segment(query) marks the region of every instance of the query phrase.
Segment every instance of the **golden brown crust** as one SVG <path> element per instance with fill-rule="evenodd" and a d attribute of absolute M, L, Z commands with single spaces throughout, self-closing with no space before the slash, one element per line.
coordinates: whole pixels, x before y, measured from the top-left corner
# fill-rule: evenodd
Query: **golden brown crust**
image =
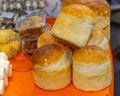
<path fill-rule="evenodd" d="M 91 18 L 95 18 L 95 14 L 94 13 L 91 9 L 86 6 L 78 4 L 73 4 L 66 6 L 62 8 L 61 12 L 62 12 L 69 15 L 74 16 L 81 19 L 86 17 Z"/>
<path fill-rule="evenodd" d="M 44 32 L 43 35 L 42 33 L 38 39 L 37 46 L 38 48 L 45 45 L 50 44 L 57 44 L 58 45 L 68 52 L 70 52 L 69 46 L 64 45 L 63 43 L 59 42 L 58 41 L 56 38 L 54 38 L 50 32 Z"/>
<path fill-rule="evenodd" d="M 108 41 L 106 36 L 105 38 L 105 31 L 102 29 L 95 27 L 93 30 L 93 31 L 87 45 L 95 45 L 107 51 L 108 51 Z"/>
<path fill-rule="evenodd" d="M 107 87 L 111 84 L 111 78 L 112 80 L 111 75 L 112 77 L 111 73 L 111 69 L 109 65 L 107 69 L 105 67 L 105 70 L 101 70 L 101 72 L 97 73 L 98 72 L 95 73 L 93 72 L 94 75 L 91 74 L 91 76 L 88 72 L 89 75 L 86 75 L 86 72 L 81 72 L 74 68 L 73 71 L 73 83 L 75 87 L 81 90 L 88 91 L 99 91 Z"/>
<path fill-rule="evenodd" d="M 54 63 L 58 62 L 59 58 L 60 60 L 64 54 L 64 53 L 63 49 L 59 46 L 54 44 L 47 44 L 49 45 L 45 45 L 36 50 L 33 55 L 31 60 L 33 67 L 37 66 L 37 68 L 42 67 L 46 67 L 52 64 L 56 64 Z"/>
<path fill-rule="evenodd" d="M 76 51 L 75 52 L 73 56 L 73 62 L 77 63 L 75 64 L 81 64 L 79 65 L 84 64 L 88 64 L 86 65 L 93 64 L 100 64 L 104 63 L 107 59 L 107 52 L 104 50 L 96 46 L 92 45 L 91 46 L 87 46 L 80 49 Z"/>
<path fill-rule="evenodd" d="M 105 33 L 103 29 L 98 28 L 94 28 L 92 33 L 90 39 L 97 39 L 99 37 L 99 33 L 100 34 L 104 35 Z"/>
<path fill-rule="evenodd" d="M 64 7 L 71 4 L 82 4 L 87 6 L 93 10 L 97 15 L 103 16 L 110 17 L 110 7 L 106 0 L 62 0 L 63 6 Z"/>
<path fill-rule="evenodd" d="M 95 15 L 93 11 L 89 8 L 86 6 L 78 4 L 73 4 L 68 6 L 67 6 L 63 8 L 62 9 L 59 15 L 54 24 L 54 26 L 53 26 L 51 31 L 53 36 L 58 39 L 58 41 L 62 42 L 62 43 L 67 45 L 70 46 L 82 47 L 87 45 L 87 43 L 92 32 L 93 27 L 94 23 Z"/>
<path fill-rule="evenodd" d="M 45 32 L 43 33 L 42 33 L 38 39 L 37 44 L 37 46 L 38 48 L 44 45 L 49 44 L 54 44 L 58 43 L 56 39 L 52 36 L 50 32 Z"/>
<path fill-rule="evenodd" d="M 32 72 L 33 77 L 34 81 L 37 86 L 46 90 L 56 90 L 64 88 L 69 84 L 70 84 L 71 80 L 71 66 L 69 65 L 70 66 L 66 66 L 60 70 L 57 70 L 57 69 L 53 71 L 42 71 L 33 69 Z"/>

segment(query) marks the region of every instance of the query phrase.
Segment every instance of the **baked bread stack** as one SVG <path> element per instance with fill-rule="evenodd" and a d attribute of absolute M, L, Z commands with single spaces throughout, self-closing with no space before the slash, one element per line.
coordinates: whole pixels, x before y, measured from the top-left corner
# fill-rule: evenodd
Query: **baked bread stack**
<path fill-rule="evenodd" d="M 111 66 L 108 53 L 104 50 L 96 46 L 92 46 L 94 45 L 90 46 L 87 46 L 80 49 L 76 51 L 75 52 L 73 56 L 73 82 L 75 87 L 82 90 L 87 91 L 96 91 L 101 90 L 105 88 L 111 84 L 112 75 L 111 74 Z"/>
<path fill-rule="evenodd" d="M 4 30 L 0 30 L 0 52 L 5 52 L 7 54 L 8 58 L 12 58 L 17 55 L 17 54 L 20 50 L 21 47 L 19 46 L 21 46 L 19 38 L 19 34 L 14 32 L 12 31 L 14 30 L 8 29 Z"/>
<path fill-rule="evenodd" d="M 103 89 L 107 87 L 111 84 L 112 78 L 111 65 L 108 51 L 109 35 L 110 37 L 109 25 L 110 11 L 108 3 L 104 0 L 63 0 L 63 5 L 61 11 L 54 24 L 50 32 L 46 32 L 41 35 L 38 40 L 37 45 L 39 49 L 35 52 L 32 58 L 32 63 L 33 69 L 32 71 L 34 80 L 36 85 L 41 88 L 48 90 L 57 90 L 63 88 L 69 84 L 71 79 L 70 74 L 71 73 L 72 75 L 73 83 L 75 87 L 81 90 L 86 91 L 98 91 Z M 66 60 L 73 64 L 72 67 L 71 65 L 72 70 L 66 71 L 64 73 L 67 75 L 63 78 L 63 70 L 63 65 L 66 65 Z M 63 55 L 57 51 L 52 51 L 51 50 L 52 47 L 55 50 L 57 50 L 56 49 L 58 45 L 59 50 L 64 50 L 62 54 L 66 53 L 66 59 L 65 57 L 62 63 L 61 61 L 61 59 L 57 60 L 58 56 L 63 57 L 65 56 Z M 76 50 L 72 50 L 73 54 L 68 54 L 70 51 L 65 50 L 67 49 L 71 50 L 71 47 L 75 49 Z M 55 66 L 59 63 L 56 61 L 61 62 L 60 67 L 56 68 Z M 57 78 L 61 78 L 67 83 L 63 82 L 62 84 L 61 79 L 58 80 Z M 61 67 L 61 74 L 57 72 Z M 47 62 L 50 61 L 55 61 L 57 62 L 51 63 Z M 101 7 L 105 7 L 105 10 L 102 10 Z M 53 74 L 51 70 L 54 70 L 54 76 Z M 56 65 L 52 67 L 51 67 L 54 63 Z M 65 67 L 64 66 L 65 70 L 69 68 Z M 42 63 L 41 60 L 45 60 Z M 56 74 L 60 75 L 57 77 Z M 104 5 L 99 5 L 102 4 Z M 108 29 L 107 31 L 105 30 Z M 69 67 L 70 69 L 70 64 Z M 49 70 L 47 69 L 50 68 Z M 61 86 L 58 85 L 60 84 Z"/>
<path fill-rule="evenodd" d="M 62 47 L 58 46 L 60 45 L 50 44 L 46 44 L 48 45 L 45 45 L 36 50 L 32 57 L 31 63 L 32 61 L 32 72 L 34 81 L 37 86 L 43 89 L 48 90 L 56 90 L 61 89 L 69 85 L 71 81 L 71 66 L 70 62 L 71 63 L 67 55 L 66 49 L 65 51 Z"/>
<path fill-rule="evenodd" d="M 63 9 L 68 6 L 71 5 L 75 4 L 84 5 L 91 9 L 95 15 L 94 19 L 93 23 L 94 21 L 94 25 L 93 30 L 91 33 L 93 34 L 89 39 L 87 42 L 87 45 L 96 45 L 106 50 L 108 50 L 108 45 L 105 43 L 108 43 L 110 39 L 110 7 L 108 3 L 104 0 L 62 0 L 63 5 L 62 8 Z M 54 36 L 59 37 L 61 32 L 60 31 L 58 35 L 54 35 L 54 34 L 58 32 L 53 32 L 53 34 Z M 98 32 L 97 33 L 99 34 L 96 34 L 96 29 L 100 31 Z M 71 12 L 71 16 L 73 16 L 73 15 L 75 12 L 75 10 L 72 14 Z M 62 25 L 60 26 L 64 25 L 60 22 L 58 23 Z M 97 35 L 96 38 L 95 38 L 92 36 Z M 79 26 L 79 30 L 81 30 L 82 31 L 80 27 Z M 66 19 L 64 18 L 63 20 L 65 21 Z M 88 14 L 85 15 L 89 16 Z M 72 38 L 74 36 L 73 34 Z M 72 40 L 67 40 L 70 41 Z M 79 38 L 81 38 L 80 36 Z M 69 30 L 69 27 L 68 28 Z M 88 27 L 87 28 L 88 30 Z M 95 30 L 95 33 L 94 32 Z"/>

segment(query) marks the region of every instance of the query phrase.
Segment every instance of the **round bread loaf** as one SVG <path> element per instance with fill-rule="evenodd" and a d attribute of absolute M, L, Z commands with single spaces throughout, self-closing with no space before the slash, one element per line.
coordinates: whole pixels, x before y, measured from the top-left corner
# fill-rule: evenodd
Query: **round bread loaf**
<path fill-rule="evenodd" d="M 88 91 L 96 91 L 101 90 L 105 88 L 111 84 L 111 66 L 108 54 L 106 51 L 96 46 L 86 46 L 88 47 L 84 47 L 76 51 L 73 56 L 73 82 L 75 87 L 81 90 Z"/>
<path fill-rule="evenodd" d="M 37 44 L 37 48 L 39 48 L 45 45 L 50 44 L 56 44 L 63 48 L 65 51 L 66 49 L 67 54 L 70 59 L 72 58 L 72 52 L 69 48 L 69 45 L 67 48 L 64 44 L 63 46 L 63 43 L 58 42 L 58 40 L 52 36 L 53 35 L 49 32 L 45 32 L 43 33 L 42 33 L 38 39 Z"/>
<path fill-rule="evenodd" d="M 54 44 L 47 44 L 49 45 L 45 45 L 36 50 L 32 57 L 31 61 L 32 63 L 32 73 L 35 84 L 40 88 L 47 90 L 56 90 L 61 89 L 65 87 L 69 84 L 70 84 L 71 80 L 71 67 L 69 58 L 68 58 L 65 50 L 59 46 Z"/>
<path fill-rule="evenodd" d="M 105 36 L 108 40 L 109 42 L 110 38 L 110 12 L 111 14 L 110 10 L 110 6 L 107 2 L 106 0 L 62 0 L 62 8 L 64 8 L 66 6 L 73 4 L 81 4 L 86 6 L 90 8 L 96 15 L 95 22 L 94 20 L 95 24 L 95 27 L 100 27 L 98 28 L 104 29 L 104 34 Z"/>
<path fill-rule="evenodd" d="M 69 6 L 67 5 L 74 4 L 81 4 L 87 6 L 93 10 L 97 15 L 101 16 L 105 16 L 110 17 L 110 7 L 106 0 L 62 0 L 62 7 Z M 103 9 L 104 9 L 104 10 L 103 11 Z"/>

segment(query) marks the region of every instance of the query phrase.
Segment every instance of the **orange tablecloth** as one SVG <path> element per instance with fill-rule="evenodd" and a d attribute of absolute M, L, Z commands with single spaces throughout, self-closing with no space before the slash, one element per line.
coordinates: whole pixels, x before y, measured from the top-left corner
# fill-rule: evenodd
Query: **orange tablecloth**
<path fill-rule="evenodd" d="M 13 71 L 13 74 L 11 78 L 9 78 L 9 85 L 5 88 L 5 92 L 3 96 L 114 96 L 114 82 L 113 84 L 114 80 L 114 76 L 113 75 L 112 84 L 110 86 L 103 90 L 95 92 L 86 92 L 79 90 L 74 87 L 72 83 L 67 87 L 61 90 L 55 91 L 48 91 L 40 89 L 34 85 L 34 82 L 32 76 L 31 71 L 21 72 Z M 29 67 L 30 63 L 30 62 L 25 56 L 23 52 L 21 51 L 14 59 L 10 60 L 13 65 L 13 69 L 17 69 L 24 68 L 25 63 L 26 64 L 29 66 L 25 66 L 25 67 Z M 111 51 L 109 49 L 109 52 L 111 60 L 112 71 L 113 71 L 113 67 Z M 21 65 L 18 67 L 17 67 L 20 63 Z M 53 19 L 52 24 L 54 21 Z M 48 21 L 50 22 L 49 19 Z"/>

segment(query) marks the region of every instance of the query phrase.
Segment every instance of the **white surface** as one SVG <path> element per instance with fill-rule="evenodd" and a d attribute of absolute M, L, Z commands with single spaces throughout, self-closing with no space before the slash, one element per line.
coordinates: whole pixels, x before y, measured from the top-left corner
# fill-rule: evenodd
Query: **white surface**
<path fill-rule="evenodd" d="M 5 72 L 5 68 L 4 67 L 0 67 L 0 80 L 4 80 L 5 78 L 5 74 L 6 76 Z"/>
<path fill-rule="evenodd" d="M 0 52 L 0 59 L 7 60 L 8 60 L 8 59 L 7 55 L 3 52 Z"/>
<path fill-rule="evenodd" d="M 0 60 L 0 67 L 4 67 L 7 75 L 8 73 L 9 75 L 10 65 L 9 61 L 5 60 Z"/>
<path fill-rule="evenodd" d="M 0 94 L 3 94 L 4 92 L 4 81 L 2 80 L 0 80 Z"/>

